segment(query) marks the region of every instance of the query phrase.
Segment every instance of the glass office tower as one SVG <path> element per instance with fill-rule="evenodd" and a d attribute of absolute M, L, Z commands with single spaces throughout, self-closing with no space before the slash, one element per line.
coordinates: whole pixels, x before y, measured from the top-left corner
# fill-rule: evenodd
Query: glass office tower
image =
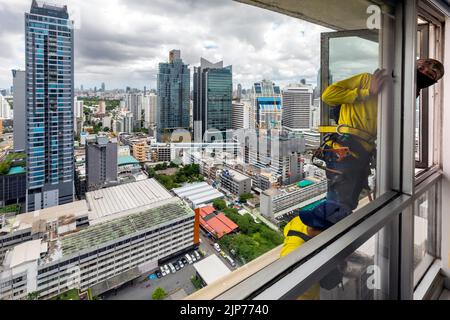
<path fill-rule="evenodd" d="M 219 131 L 223 133 L 225 140 L 226 136 L 226 131 L 232 129 L 232 119 L 231 115 L 232 107 L 232 66 L 223 67 L 223 61 L 214 64 L 202 58 L 200 66 L 194 69 L 194 85 L 193 100 L 194 133 L 195 141 L 203 141 L 205 132 L 210 130 Z"/>
<path fill-rule="evenodd" d="M 59 7 L 43 4 L 42 5 L 33 0 L 30 12 L 25 14 L 26 41 L 26 129 L 27 141 L 26 145 L 27 159 L 27 207 L 29 211 L 66 203 L 73 201 L 73 102 L 74 98 L 73 49 L 73 29 L 66 6 Z"/>
<path fill-rule="evenodd" d="M 157 137 L 159 141 L 166 140 L 174 129 L 189 129 L 190 119 L 190 72 L 187 65 L 183 63 L 179 50 L 171 50 L 169 56 L 169 63 L 160 63 L 157 78 Z"/>

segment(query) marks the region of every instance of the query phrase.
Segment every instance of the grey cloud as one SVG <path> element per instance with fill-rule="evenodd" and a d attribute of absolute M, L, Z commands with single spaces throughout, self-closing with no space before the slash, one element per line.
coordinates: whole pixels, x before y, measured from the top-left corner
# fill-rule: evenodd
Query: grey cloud
<path fill-rule="evenodd" d="M 114 86 L 123 87 L 128 85 L 139 87 L 155 85 L 158 62 L 166 61 L 170 49 L 181 49 L 183 60 L 192 66 L 198 65 L 202 56 L 213 61 L 222 59 L 226 65 L 233 65 L 234 81 L 242 81 L 245 88 L 264 77 L 282 83 L 295 81 L 304 78 L 315 82 L 319 62 L 320 28 L 305 27 L 305 23 L 299 20 L 230 0 L 120 0 L 116 3 L 103 0 L 82 1 L 76 0 L 60 0 L 67 2 L 68 6 L 79 6 L 81 17 L 80 29 L 75 30 L 75 73 L 77 85 L 94 86 L 103 81 L 110 87 Z M 12 6 L 3 6 L 8 9 L 9 20 L 4 20 L 5 11 L 0 11 L 0 30 L 4 30 L 4 21 L 9 21 L 8 32 L 23 33 L 23 12 L 29 8 L 29 1 L 22 1 L 28 7 L 24 10 L 22 5 L 15 12 Z M 11 78 L 0 75 L 0 86 L 7 86 Z M 13 42 L 6 55 L 12 55 L 15 48 L 24 43 Z M 8 0 L 0 0 L 0 9 L 3 3 L 8 3 Z M 275 37 L 269 36 L 279 29 Z M 11 58 L 11 64 L 15 61 Z"/>

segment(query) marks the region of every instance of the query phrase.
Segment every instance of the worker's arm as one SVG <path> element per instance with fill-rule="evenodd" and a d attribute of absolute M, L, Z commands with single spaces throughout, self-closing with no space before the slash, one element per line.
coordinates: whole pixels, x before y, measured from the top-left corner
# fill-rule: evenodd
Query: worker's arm
<path fill-rule="evenodd" d="M 361 89 L 363 80 L 367 81 L 367 77 L 371 75 L 367 74 L 360 74 L 344 80 L 335 83 L 331 85 L 323 92 L 322 96 L 322 100 L 329 105 L 332 106 L 344 104 L 351 104 L 358 100 L 365 100 L 370 94 L 369 87 L 371 87 L 366 85 L 367 89 Z"/>

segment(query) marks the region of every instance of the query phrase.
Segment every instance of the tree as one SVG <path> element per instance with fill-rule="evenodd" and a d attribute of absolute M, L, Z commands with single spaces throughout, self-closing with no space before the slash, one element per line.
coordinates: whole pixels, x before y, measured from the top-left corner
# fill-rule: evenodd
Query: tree
<path fill-rule="evenodd" d="M 216 210 L 221 211 L 225 209 L 226 208 L 227 208 L 226 202 L 222 199 L 216 199 L 213 201 L 213 205 Z"/>
<path fill-rule="evenodd" d="M 27 300 L 38 300 L 39 296 L 39 293 L 35 291 L 30 293 L 27 296 Z"/>
<path fill-rule="evenodd" d="M 167 169 L 167 163 L 163 162 L 162 164 L 158 164 L 155 166 L 155 170 L 158 171 Z"/>
<path fill-rule="evenodd" d="M 167 293 L 160 287 L 159 287 L 153 292 L 152 297 L 152 299 L 155 300 L 162 300 L 167 297 Z"/>
<path fill-rule="evenodd" d="M 151 178 L 155 177 L 156 172 L 154 168 L 153 167 L 149 167 L 148 166 L 147 171 L 149 178 Z"/>
<path fill-rule="evenodd" d="M 239 198 L 239 201 L 242 203 L 246 202 L 249 199 L 253 198 L 253 194 L 249 193 L 243 193 L 245 194 L 241 194 Z"/>
<path fill-rule="evenodd" d="M 110 131 L 109 127 L 104 127 L 103 130 L 105 132 L 109 132 Z"/>
<path fill-rule="evenodd" d="M 178 164 L 177 164 L 172 161 L 169 163 L 169 168 L 177 168 L 178 166 Z"/>

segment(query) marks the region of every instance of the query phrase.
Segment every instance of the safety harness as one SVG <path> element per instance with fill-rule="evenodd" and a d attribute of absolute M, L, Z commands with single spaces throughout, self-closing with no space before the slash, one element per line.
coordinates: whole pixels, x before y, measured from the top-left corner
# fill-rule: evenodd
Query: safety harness
<path fill-rule="evenodd" d="M 363 130 L 354 128 L 344 124 L 336 126 L 319 126 L 318 131 L 321 133 L 326 133 L 322 143 L 318 149 L 313 153 L 312 162 L 314 165 L 322 169 L 335 174 L 342 174 L 342 172 L 340 171 L 328 168 L 314 161 L 315 158 L 328 162 L 334 161 L 339 162 L 355 154 L 361 157 L 364 156 L 372 156 L 372 154 L 365 149 L 362 144 L 363 142 L 373 147 L 376 138 L 369 133 Z M 329 141 L 338 143 L 341 147 L 337 148 L 329 147 Z"/>

